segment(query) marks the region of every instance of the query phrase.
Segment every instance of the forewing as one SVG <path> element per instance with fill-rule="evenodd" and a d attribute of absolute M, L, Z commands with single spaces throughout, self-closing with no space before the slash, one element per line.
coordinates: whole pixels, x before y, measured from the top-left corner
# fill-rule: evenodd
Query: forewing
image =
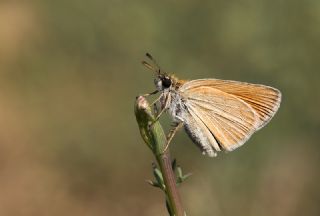
<path fill-rule="evenodd" d="M 184 92 L 187 92 L 191 90 L 194 91 L 200 87 L 208 87 L 220 90 L 228 94 L 235 96 L 243 101 L 249 105 L 255 110 L 258 115 L 260 121 L 259 125 L 257 129 L 259 129 L 266 125 L 271 119 L 277 111 L 280 105 L 281 99 L 281 92 L 273 87 L 263 85 L 234 81 L 214 79 L 200 79 L 187 82 L 182 86 L 180 90 Z"/>
<path fill-rule="evenodd" d="M 235 96 L 224 92 L 218 89 L 207 86 L 199 86 L 201 85 L 185 89 L 181 87 L 181 94 L 184 98 L 186 107 L 188 111 L 194 118 L 196 117 L 202 121 L 203 123 L 209 130 L 222 149 L 230 151 L 242 145 L 256 130 L 260 124 L 260 121 L 256 112 L 250 105 L 239 99 Z"/>

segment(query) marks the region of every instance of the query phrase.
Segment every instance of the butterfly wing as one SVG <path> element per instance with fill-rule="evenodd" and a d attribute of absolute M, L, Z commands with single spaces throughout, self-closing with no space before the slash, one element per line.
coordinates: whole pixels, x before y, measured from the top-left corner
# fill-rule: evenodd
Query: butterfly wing
<path fill-rule="evenodd" d="M 191 110 L 191 111 L 184 113 L 184 126 L 185 130 L 194 143 L 200 148 L 203 154 L 207 154 L 208 156 L 213 157 L 217 155 L 216 151 L 221 151 L 221 149 L 216 139 L 212 134 L 210 130 L 202 120 Z"/>
<path fill-rule="evenodd" d="M 231 151 L 240 146 L 249 139 L 251 135 L 269 121 L 279 107 L 280 99 L 280 93 L 277 94 L 277 90 L 270 87 L 232 81 L 227 81 L 212 79 L 205 79 L 201 80 L 195 80 L 187 82 L 180 87 L 179 90 L 184 99 L 188 111 L 193 118 L 198 118 L 208 129 L 219 145 L 221 149 Z"/>
<path fill-rule="evenodd" d="M 258 128 L 259 129 L 266 125 L 271 119 L 280 107 L 281 97 L 281 93 L 278 89 L 268 86 L 243 82 L 225 80 L 213 79 L 200 79 L 187 82 L 183 86 L 182 91 L 188 91 L 188 89 L 196 88 L 201 86 L 205 86 L 213 88 L 218 89 L 226 93 L 233 95 L 242 100 L 251 106 L 257 113 L 261 122 Z"/>

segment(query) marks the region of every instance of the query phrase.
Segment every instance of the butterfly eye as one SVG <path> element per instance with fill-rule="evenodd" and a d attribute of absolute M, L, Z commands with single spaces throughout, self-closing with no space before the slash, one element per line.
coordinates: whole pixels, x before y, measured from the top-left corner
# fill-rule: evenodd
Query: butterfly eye
<path fill-rule="evenodd" d="M 166 77 L 164 77 L 162 81 L 162 84 L 164 88 L 169 88 L 170 87 L 172 83 L 170 78 Z"/>

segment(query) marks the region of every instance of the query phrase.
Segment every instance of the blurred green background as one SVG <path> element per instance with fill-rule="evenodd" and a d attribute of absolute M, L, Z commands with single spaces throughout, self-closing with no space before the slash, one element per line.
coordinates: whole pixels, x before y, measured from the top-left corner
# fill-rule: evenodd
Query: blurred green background
<path fill-rule="evenodd" d="M 279 111 L 268 126 L 256 134 L 242 147 L 231 153 L 221 154 L 216 158 L 205 158 L 182 131 L 176 136 L 171 147 L 171 151 L 185 171 L 195 174 L 180 188 L 183 203 L 189 215 L 285 216 L 290 215 L 320 215 L 319 131 L 320 127 L 320 1 L 277 0 L 151 1 L 91 1 L 71 0 L 67 1 L 33 0 L 29 1 L 1 1 L 0 8 L 0 215 L 16 216 L 97 215 L 167 215 L 161 192 L 147 185 L 144 180 L 152 178 L 151 163 L 154 159 L 140 137 L 133 110 L 134 96 L 154 90 L 153 75 L 140 64 L 145 52 L 152 53 L 164 69 L 183 79 L 210 78 L 230 79 L 270 85 L 280 89 L 283 94 L 283 100 Z M 169 118 L 165 117 L 162 124 L 169 125 Z"/>

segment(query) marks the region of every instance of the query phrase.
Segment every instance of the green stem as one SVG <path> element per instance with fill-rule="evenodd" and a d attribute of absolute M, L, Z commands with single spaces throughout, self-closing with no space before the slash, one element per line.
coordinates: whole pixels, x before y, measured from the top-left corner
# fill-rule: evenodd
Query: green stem
<path fill-rule="evenodd" d="M 180 197 L 177 189 L 176 184 L 175 176 L 172 169 L 170 155 L 168 151 L 167 152 L 158 156 L 157 159 L 161 171 L 163 175 L 165 186 L 166 184 L 166 190 L 168 198 L 175 215 L 179 216 L 183 216 L 184 214 Z"/>
<path fill-rule="evenodd" d="M 166 145 L 167 141 L 166 136 L 161 125 L 157 120 L 151 127 L 150 125 L 154 120 L 155 118 L 148 103 L 144 97 L 141 96 L 136 99 L 135 106 L 135 113 L 136 117 L 139 127 L 141 135 L 145 142 L 152 151 L 159 165 L 163 178 L 165 186 L 165 190 L 168 201 L 172 211 L 175 216 L 184 216 L 185 214 L 177 188 L 175 175 L 172 169 L 171 161 L 170 157 L 169 148 L 164 152 Z"/>

